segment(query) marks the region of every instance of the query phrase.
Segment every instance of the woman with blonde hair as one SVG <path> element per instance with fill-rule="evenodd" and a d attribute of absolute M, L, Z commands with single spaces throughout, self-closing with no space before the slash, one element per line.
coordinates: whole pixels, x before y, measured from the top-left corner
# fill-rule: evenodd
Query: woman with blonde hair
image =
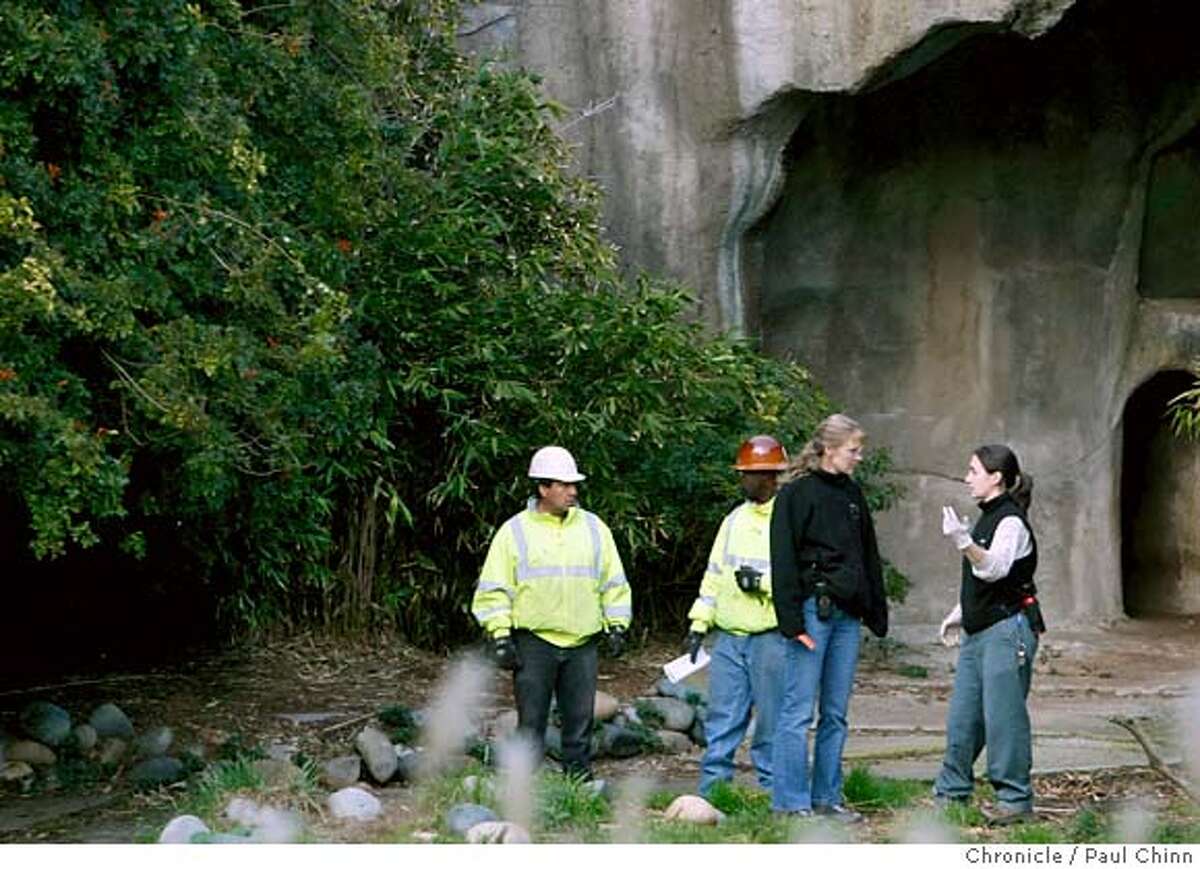
<path fill-rule="evenodd" d="M 847 415 L 835 414 L 823 420 L 791 469 L 792 480 L 779 491 L 771 523 L 771 557 L 775 608 L 781 632 L 787 637 L 783 698 L 773 746 L 773 810 L 794 815 L 819 814 L 851 823 L 862 817 L 843 805 L 841 760 L 848 731 L 847 712 L 859 655 L 860 627 L 863 623 L 881 638 L 887 634 L 888 613 L 875 530 L 867 503 L 852 475 L 862 458 L 865 436 L 862 427 Z M 808 762 L 807 734 L 818 699 L 819 717 L 811 767 Z"/>

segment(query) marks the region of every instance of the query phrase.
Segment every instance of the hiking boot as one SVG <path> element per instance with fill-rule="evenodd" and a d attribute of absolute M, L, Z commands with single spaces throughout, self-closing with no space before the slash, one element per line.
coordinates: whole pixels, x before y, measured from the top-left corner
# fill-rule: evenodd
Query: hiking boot
<path fill-rule="evenodd" d="M 814 806 L 813 813 L 820 817 L 846 824 L 856 824 L 864 821 L 864 816 L 860 813 L 849 809 L 843 805 L 820 805 Z"/>
<path fill-rule="evenodd" d="M 1034 820 L 1036 816 L 1031 809 L 1016 809 L 1000 806 L 983 805 L 981 811 L 987 824 L 995 827 L 1008 826 Z"/>

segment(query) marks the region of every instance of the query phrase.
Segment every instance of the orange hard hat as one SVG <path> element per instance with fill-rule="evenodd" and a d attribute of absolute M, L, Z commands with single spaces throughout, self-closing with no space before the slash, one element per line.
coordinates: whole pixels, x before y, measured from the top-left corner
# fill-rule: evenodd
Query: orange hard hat
<path fill-rule="evenodd" d="M 782 471 L 788 468 L 788 456 L 782 444 L 770 435 L 756 435 L 743 442 L 739 448 L 734 468 L 740 471 Z"/>

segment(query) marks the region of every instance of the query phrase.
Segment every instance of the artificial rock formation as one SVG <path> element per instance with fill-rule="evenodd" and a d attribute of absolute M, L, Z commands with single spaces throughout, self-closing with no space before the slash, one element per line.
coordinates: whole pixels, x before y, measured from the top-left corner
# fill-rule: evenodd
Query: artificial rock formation
<path fill-rule="evenodd" d="M 578 169 L 606 189 L 607 225 L 630 263 L 681 279 L 698 288 L 706 323 L 761 338 L 767 351 L 806 363 L 836 401 L 893 452 L 909 498 L 879 520 L 884 553 L 909 575 L 914 589 L 896 624 L 940 619 L 957 592 L 957 560 L 938 534 L 940 504 L 969 508 L 960 479 L 971 447 L 987 442 L 1012 443 L 1037 480 L 1034 510 L 1047 615 L 1058 622 L 1118 616 L 1136 598 L 1141 613 L 1200 610 L 1200 525 L 1180 521 L 1140 522 L 1130 515 L 1135 501 L 1153 516 L 1197 509 L 1186 485 L 1162 482 L 1182 468 L 1195 479 L 1195 457 L 1185 454 L 1147 465 L 1144 490 L 1121 490 L 1126 456 L 1182 449 L 1159 432 L 1126 425 L 1130 397 L 1157 372 L 1186 369 L 1200 353 L 1200 248 L 1194 237 L 1200 210 L 1200 65 L 1190 44 L 1192 4 L 1183 0 L 744 0 L 527 2 L 474 5 L 460 38 L 479 53 L 500 51 L 543 76 L 548 94 L 569 108 L 560 130 L 577 144 Z M 1176 565 L 1170 582 L 1153 579 L 1163 563 Z M 1121 535 L 1158 538 L 1132 548 Z"/>

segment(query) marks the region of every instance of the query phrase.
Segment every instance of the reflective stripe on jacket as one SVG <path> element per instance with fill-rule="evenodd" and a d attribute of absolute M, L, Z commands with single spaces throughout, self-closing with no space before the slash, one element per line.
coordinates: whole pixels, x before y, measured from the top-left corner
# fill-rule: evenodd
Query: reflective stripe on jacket
<path fill-rule="evenodd" d="M 771 594 L 770 527 L 774 498 L 764 504 L 744 502 L 725 517 L 714 541 L 698 596 L 688 613 L 692 630 L 704 633 L 714 626 L 733 634 L 743 635 L 776 629 L 777 622 Z M 762 571 L 761 592 L 747 593 L 738 588 L 734 573 L 742 564 Z"/>
<path fill-rule="evenodd" d="M 538 511 L 532 499 L 527 509 L 506 521 L 493 537 L 472 601 L 472 614 L 491 636 L 504 636 L 514 629 L 528 629 L 546 641 L 561 647 L 575 647 L 607 627 L 629 627 L 632 614 L 632 593 L 610 530 L 597 516 L 580 508 L 571 508 L 564 519 Z"/>

